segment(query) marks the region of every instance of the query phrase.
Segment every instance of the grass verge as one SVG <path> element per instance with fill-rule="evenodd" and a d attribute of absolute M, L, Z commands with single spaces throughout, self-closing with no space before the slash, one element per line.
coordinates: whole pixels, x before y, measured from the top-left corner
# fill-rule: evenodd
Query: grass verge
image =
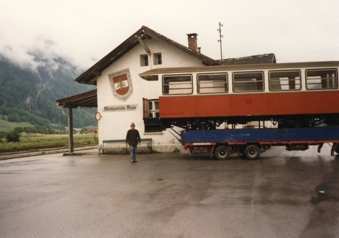
<path fill-rule="evenodd" d="M 9 143 L 4 141 L 0 142 L 0 152 L 10 152 L 30 150 L 34 150 L 50 148 L 60 148 L 68 146 L 68 135 L 64 134 L 29 134 L 23 133 L 21 137 L 20 142 L 15 143 L 11 142 Z M 75 146 L 86 146 L 97 145 L 98 142 L 96 134 L 74 134 L 74 140 Z"/>

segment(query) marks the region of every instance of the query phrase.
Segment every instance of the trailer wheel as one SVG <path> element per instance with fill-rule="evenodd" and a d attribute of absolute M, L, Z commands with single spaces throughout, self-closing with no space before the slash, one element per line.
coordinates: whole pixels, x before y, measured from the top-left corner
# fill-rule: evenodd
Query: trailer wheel
<path fill-rule="evenodd" d="M 339 144 L 335 144 L 334 146 L 334 150 L 339 156 Z"/>
<path fill-rule="evenodd" d="M 231 152 L 231 147 L 229 146 L 224 145 L 220 145 L 216 147 L 214 154 L 216 158 L 216 159 L 221 160 L 229 159 Z"/>
<path fill-rule="evenodd" d="M 260 154 L 261 151 L 259 146 L 255 144 L 248 144 L 250 145 L 246 145 L 246 146 L 243 152 L 244 152 L 244 154 L 246 158 L 251 160 L 259 158 Z"/>

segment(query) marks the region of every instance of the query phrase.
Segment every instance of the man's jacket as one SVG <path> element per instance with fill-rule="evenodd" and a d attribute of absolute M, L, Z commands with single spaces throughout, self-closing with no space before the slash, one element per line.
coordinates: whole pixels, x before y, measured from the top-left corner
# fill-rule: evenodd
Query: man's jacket
<path fill-rule="evenodd" d="M 138 130 L 134 129 L 129 129 L 126 136 L 126 142 L 131 146 L 137 146 L 137 144 L 141 142 L 140 134 L 139 134 Z"/>

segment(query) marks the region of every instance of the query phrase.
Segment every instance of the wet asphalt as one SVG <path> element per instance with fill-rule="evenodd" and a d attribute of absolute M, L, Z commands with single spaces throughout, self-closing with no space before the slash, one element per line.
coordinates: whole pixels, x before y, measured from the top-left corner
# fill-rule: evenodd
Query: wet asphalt
<path fill-rule="evenodd" d="M 278 237 L 324 238 L 339 237 L 339 160 L 329 156 L 329 148 L 324 146 L 324 151 L 320 156 L 314 149 L 306 152 L 287 152 L 277 149 L 265 153 L 261 160 L 249 161 L 236 158 L 226 161 L 218 161 L 199 157 L 191 158 L 178 154 L 148 154 L 138 155 L 139 162 L 135 164 L 130 163 L 127 155 L 97 155 L 94 151 L 81 156 L 64 157 L 60 155 L 48 155 L 19 159 L 0 161 L 0 237 L 83 237 L 158 237 L 230 237 L 234 238 L 249 237 L 271 238 Z"/>

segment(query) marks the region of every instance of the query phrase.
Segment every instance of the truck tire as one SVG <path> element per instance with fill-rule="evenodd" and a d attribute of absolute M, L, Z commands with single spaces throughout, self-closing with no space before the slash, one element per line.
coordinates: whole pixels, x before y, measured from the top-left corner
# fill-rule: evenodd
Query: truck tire
<path fill-rule="evenodd" d="M 334 150 L 339 156 L 339 144 L 335 144 L 334 146 Z"/>
<path fill-rule="evenodd" d="M 258 159 L 260 156 L 261 150 L 259 146 L 255 144 L 248 144 L 250 145 L 246 145 L 246 146 L 243 152 L 244 152 L 244 154 L 246 158 L 251 160 Z"/>
<path fill-rule="evenodd" d="M 216 147 L 214 154 L 216 159 L 221 160 L 229 159 L 231 152 L 231 147 L 226 145 L 220 145 Z"/>

